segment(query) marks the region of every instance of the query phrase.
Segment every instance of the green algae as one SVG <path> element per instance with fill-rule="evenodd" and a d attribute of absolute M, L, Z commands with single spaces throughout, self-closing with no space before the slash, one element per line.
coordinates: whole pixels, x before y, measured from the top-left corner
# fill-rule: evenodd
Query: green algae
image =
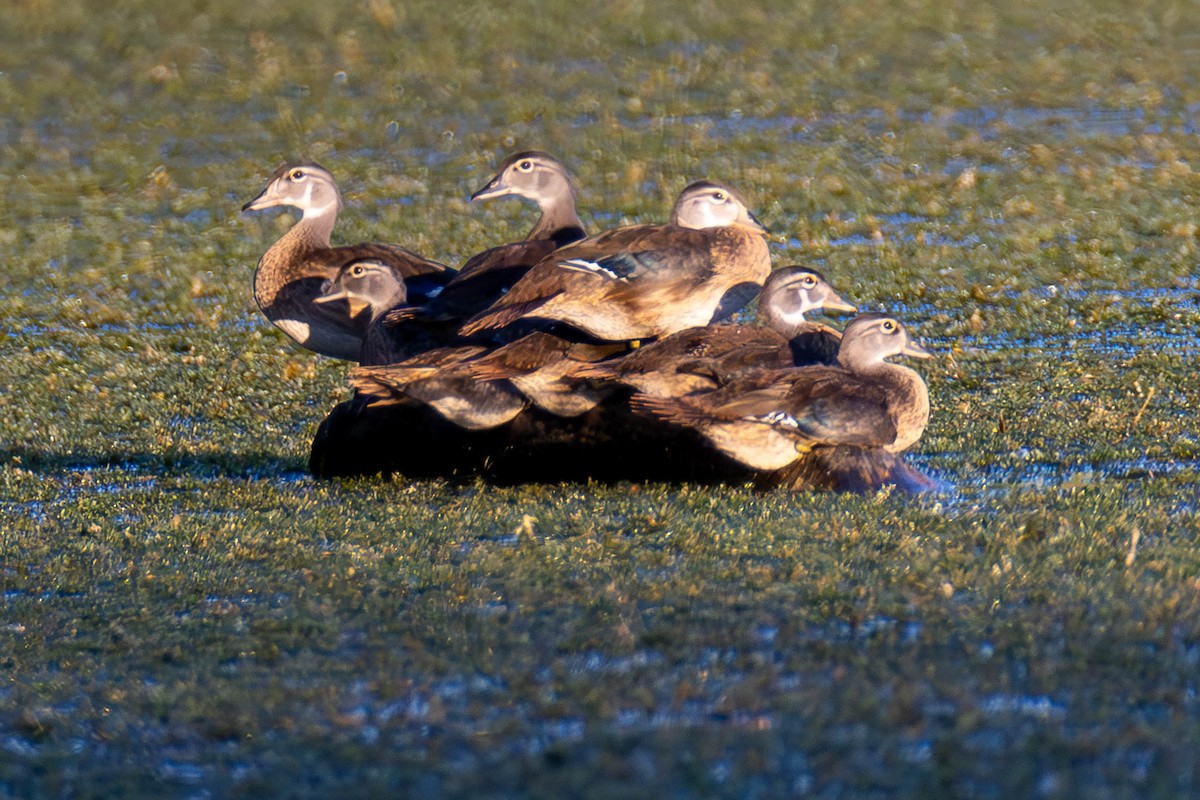
<path fill-rule="evenodd" d="M 0 290 L 0 797 L 440 795 L 445 796 L 1020 796 L 1175 797 L 1196 792 L 1200 727 L 1194 674 L 1200 644 L 1196 408 L 1195 144 L 1200 44 L 1187 24 L 1191 3 L 942 4 L 861 2 L 699 6 L 391 3 L 48 3 L 21 0 L 0 33 L 0 196 L 6 277 Z M 303 475 L 308 443 L 323 413 L 346 396 L 346 366 L 298 351 L 259 317 L 248 288 L 255 259 L 290 219 L 236 213 L 282 157 L 317 157 L 337 175 L 348 199 L 337 240 L 388 239 L 451 263 L 526 230 L 531 212 L 517 203 L 472 207 L 465 200 L 508 151 L 533 146 L 554 150 L 577 174 L 584 220 L 594 228 L 662 217 L 680 186 L 705 175 L 735 184 L 777 234 L 776 262 L 812 261 L 861 306 L 895 309 L 942 358 L 923 364 L 935 410 L 913 460 L 951 486 L 930 498 L 758 495 L 743 487 L 483 485 L 367 480 L 320 484 Z"/>

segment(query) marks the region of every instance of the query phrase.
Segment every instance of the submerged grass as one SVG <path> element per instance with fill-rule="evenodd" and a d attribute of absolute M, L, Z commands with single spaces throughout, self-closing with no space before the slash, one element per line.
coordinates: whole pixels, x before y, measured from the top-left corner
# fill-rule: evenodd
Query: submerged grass
<path fill-rule="evenodd" d="M 8 252 L 0 308 L 0 797 L 359 795 L 1178 797 L 1200 788 L 1198 483 L 1196 219 L 1200 45 L 1185 3 L 1064 2 L 1054 10 L 1018 3 L 603 4 L 239 3 L 172 4 L 21 0 L 0 32 L 0 242 Z M 314 482 L 303 473 L 308 443 L 323 413 L 347 395 L 344 365 L 297 351 L 259 317 L 248 287 L 254 260 L 291 219 L 236 215 L 282 157 L 318 157 L 340 178 L 348 200 L 338 240 L 390 239 L 451 263 L 524 232 L 530 212 L 516 204 L 469 208 L 464 199 L 509 151 L 534 145 L 555 151 L 578 175 L 584 219 L 595 228 L 662 217 L 678 187 L 703 175 L 731 181 L 778 234 L 776 263 L 816 262 L 844 295 L 867 307 L 895 309 L 942 358 L 925 365 L 935 415 L 913 459 L 949 485 L 930 498 L 756 494 L 742 487 L 568 485 L 507 488 L 434 482 Z"/>

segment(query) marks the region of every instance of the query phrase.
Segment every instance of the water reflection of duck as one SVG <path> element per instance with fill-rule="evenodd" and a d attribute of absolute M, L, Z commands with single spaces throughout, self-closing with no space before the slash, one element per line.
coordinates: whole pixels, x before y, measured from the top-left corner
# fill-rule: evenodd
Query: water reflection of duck
<path fill-rule="evenodd" d="M 803 454 L 822 447 L 876 448 L 887 453 L 899 453 L 917 443 L 929 419 L 929 402 L 926 384 L 914 370 L 885 361 L 898 354 L 928 359 L 932 354 L 913 341 L 895 317 L 873 313 L 858 315 L 845 329 L 835 366 L 812 366 L 780 370 L 765 370 L 741 376 L 716 391 L 675 398 L 635 396 L 631 405 L 660 419 L 694 429 L 704 435 L 721 451 L 755 470 L 780 470 L 794 463 Z"/>
<path fill-rule="evenodd" d="M 258 264 L 254 282 L 255 299 L 268 319 L 301 345 L 320 354 L 357 361 L 369 319 L 347 313 L 347 308 L 335 302 L 315 303 L 313 299 L 324 293 L 341 268 L 356 261 L 372 261 L 392 267 L 407 286 L 407 299 L 418 302 L 451 280 L 455 273 L 446 267 L 396 245 L 371 243 L 332 247 L 330 238 L 342 201 L 330 172 L 313 162 L 288 162 L 277 168 L 260 194 L 243 206 L 243 212 L 290 205 L 303 213 L 301 219 L 263 254 Z"/>
<path fill-rule="evenodd" d="M 658 337 L 727 316 L 748 301 L 771 271 L 764 229 L 730 188 L 703 180 L 687 187 L 677 200 L 668 225 L 637 225 L 614 229 L 561 248 L 538 263 L 509 292 L 462 327 L 464 335 L 504 327 L 527 317 L 565 322 L 599 339 L 613 341 Z"/>
<path fill-rule="evenodd" d="M 764 283 L 758 302 L 758 315 L 765 325 L 725 324 L 689 328 L 616 358 L 593 364 L 579 364 L 571 371 L 570 377 L 623 384 L 647 395 L 670 397 L 717 388 L 745 370 L 833 363 L 842 334 L 827 326 L 804 319 L 807 312 L 824 309 L 854 312 L 856 308 L 842 299 L 817 270 L 801 266 L 788 266 L 773 271 Z"/>

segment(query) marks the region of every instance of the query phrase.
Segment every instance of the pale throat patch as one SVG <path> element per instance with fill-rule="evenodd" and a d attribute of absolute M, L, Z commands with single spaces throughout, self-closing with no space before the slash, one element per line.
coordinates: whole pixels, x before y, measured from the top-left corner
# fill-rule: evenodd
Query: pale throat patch
<path fill-rule="evenodd" d="M 310 324 L 296 320 L 288 319 L 276 319 L 273 323 L 291 338 L 299 343 L 303 344 L 307 342 L 311 334 Z"/>
<path fill-rule="evenodd" d="M 788 324 L 793 325 L 806 322 L 805 313 L 808 310 L 803 303 L 801 306 L 785 311 L 776 311 L 780 319 Z"/>
<path fill-rule="evenodd" d="M 335 214 L 338 210 L 338 204 L 336 200 L 319 207 L 309 207 L 304 209 L 303 217 L 310 220 L 324 217 L 330 214 Z"/>

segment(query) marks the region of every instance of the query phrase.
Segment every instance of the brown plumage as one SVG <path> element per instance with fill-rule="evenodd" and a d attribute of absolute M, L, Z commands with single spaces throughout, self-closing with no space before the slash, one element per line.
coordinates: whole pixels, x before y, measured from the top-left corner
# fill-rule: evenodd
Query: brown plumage
<path fill-rule="evenodd" d="M 626 349 L 624 344 L 596 344 L 575 342 L 546 332 L 534 332 L 464 365 L 464 369 L 481 381 L 508 381 L 538 407 L 558 416 L 571 417 L 588 412 L 616 389 L 612 386 L 591 385 L 568 377 L 573 368 L 610 356 L 616 351 Z"/>
<path fill-rule="evenodd" d="M 280 166 L 271 176 L 264 191 L 243 206 L 243 212 L 288 205 L 302 210 L 303 217 L 260 258 L 255 274 L 254 291 L 257 304 L 270 321 L 304 347 L 324 355 L 356 361 L 370 319 L 351 315 L 345 303 L 314 303 L 314 299 L 324 293 L 343 267 L 357 261 L 371 261 L 391 266 L 405 281 L 409 300 L 416 303 L 429 292 L 449 282 L 455 273 L 442 265 L 396 245 L 370 243 L 333 247 L 329 239 L 342 201 L 330 172 L 312 162 L 289 162 Z"/>
<path fill-rule="evenodd" d="M 923 358 L 931 355 L 912 340 L 895 318 L 880 314 L 864 314 L 854 319 L 844 333 L 836 366 L 812 366 L 779 370 L 763 370 L 742 375 L 716 391 L 675 398 L 636 395 L 631 402 L 636 410 L 701 432 L 722 452 L 757 470 L 779 470 L 794 462 L 799 455 L 819 447 L 842 446 L 877 448 L 893 453 L 901 452 L 917 442 L 928 420 L 929 402 L 925 383 L 914 370 L 885 362 L 886 358 L 900 354 Z"/>
<path fill-rule="evenodd" d="M 575 189 L 564 166 L 550 154 L 539 151 L 523 151 L 510 156 L 491 180 L 471 197 L 472 202 L 504 197 L 518 197 L 530 200 L 538 205 L 540 216 L 523 240 L 488 249 L 471 257 L 439 296 L 423 306 L 413 305 L 396 309 L 388 318 L 393 325 L 407 319 L 434 321 L 464 320 L 486 308 L 505 293 L 536 264 L 556 249 L 584 238 L 586 234 L 575 209 Z"/>
<path fill-rule="evenodd" d="M 770 271 L 765 231 L 731 190 L 712 182 L 698 182 L 686 188 L 677 202 L 669 225 L 639 225 L 616 229 L 567 245 L 541 261 L 505 295 L 461 329 L 466 335 L 506 326 L 526 317 L 565 322 L 597 338 L 613 341 L 658 337 L 732 313 L 755 292 Z"/>
<path fill-rule="evenodd" d="M 396 364 L 358 367 L 351 371 L 350 382 L 357 391 L 374 402 L 419 402 L 429 405 L 449 421 L 467 430 L 482 430 L 504 424 L 521 412 L 528 405 L 525 397 L 511 387 L 500 383 L 477 380 L 463 365 L 487 352 L 487 348 L 480 346 L 462 346 L 435 349 Z"/>
<path fill-rule="evenodd" d="M 854 312 L 855 308 L 841 299 L 819 272 L 803 266 L 790 266 L 773 271 L 764 284 L 759 300 L 759 317 L 767 326 L 730 324 L 696 327 L 683 330 L 617 358 L 590 365 L 581 365 L 570 373 L 572 377 L 620 383 L 652 396 L 676 397 L 695 392 L 715 389 L 747 371 L 834 362 L 842 335 L 829 327 L 804 320 L 805 312 L 825 308 Z"/>

